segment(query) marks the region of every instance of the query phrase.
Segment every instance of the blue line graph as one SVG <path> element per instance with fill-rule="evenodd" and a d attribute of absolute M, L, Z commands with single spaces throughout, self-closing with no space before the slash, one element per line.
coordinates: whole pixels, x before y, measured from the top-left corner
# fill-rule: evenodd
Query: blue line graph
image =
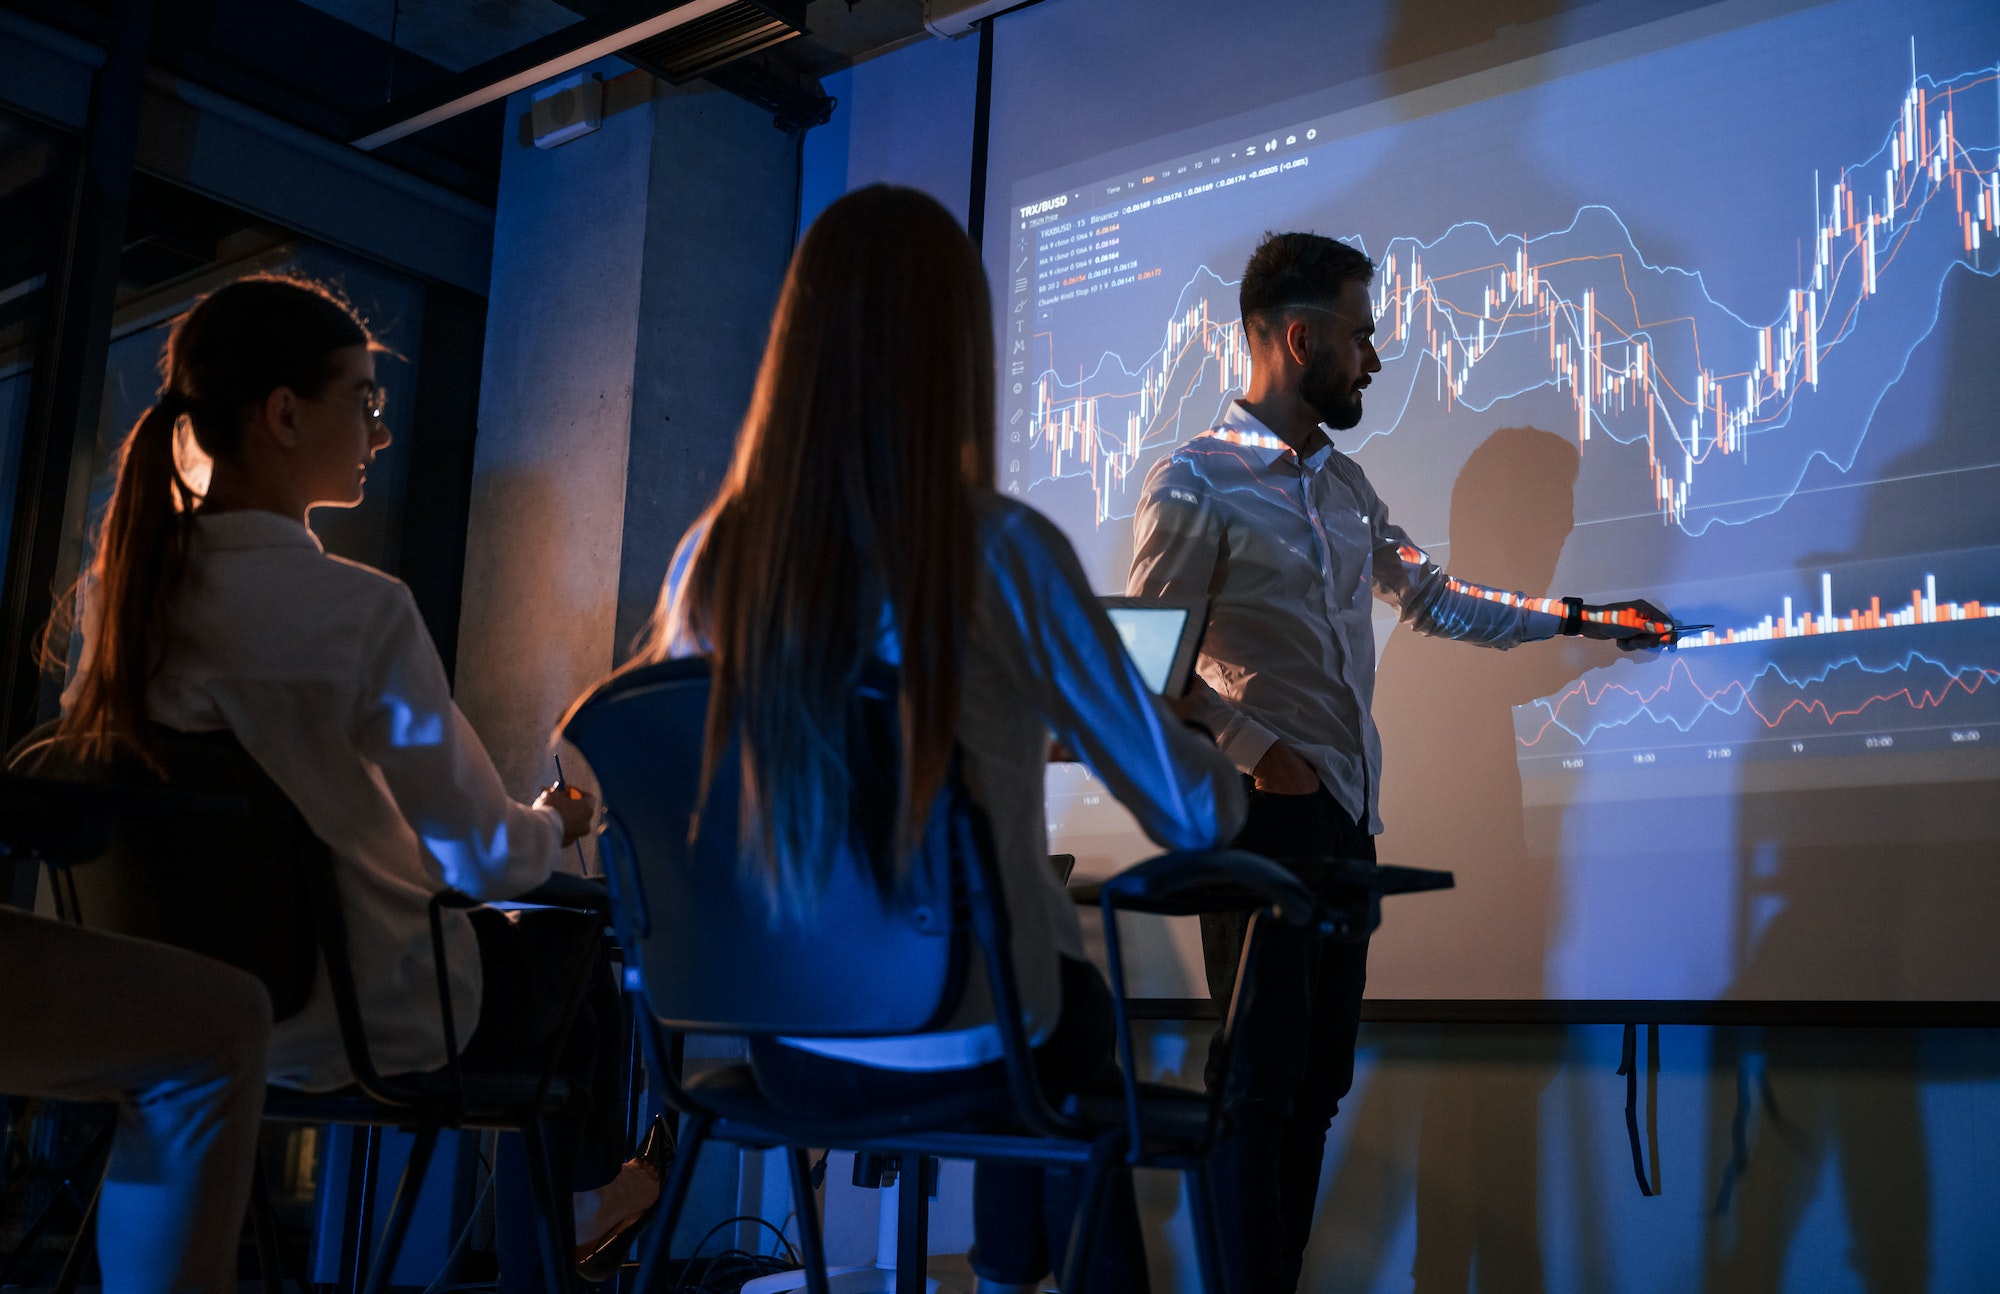
<path fill-rule="evenodd" d="M 1075 130 L 1002 133 L 996 153 L 1011 207 L 990 206 L 984 230 L 1002 343 L 997 482 L 1058 524 L 1098 592 L 1123 591 L 1134 561 L 1133 523 L 1149 473 L 1182 443 L 1214 426 L 1255 376 L 1237 302 L 1241 270 L 1268 230 L 1323 233 L 1367 252 L 1380 358 L 1359 423 L 1330 437 L 1369 477 L 1387 519 L 1459 580 L 1606 605 L 1640 597 L 1703 629 L 1657 654 L 1563 639 L 1494 652 L 1426 639 L 1385 600 L 1372 607 L 1375 683 L 1353 699 L 1378 724 L 1383 860 L 1458 872 L 1458 912 L 1386 932 L 1377 948 L 1391 996 L 1610 998 L 1991 996 L 1990 969 L 1962 950 L 1896 945 L 1900 978 L 1854 989 L 1781 961 L 1804 942 L 1742 919 L 1781 896 L 1801 918 L 1878 934 L 1884 916 L 1853 868 L 1914 877 L 1951 907 L 2000 834 L 2000 361 L 2000 8 L 1988 0 L 1828 0 L 1810 5 L 1727 2 L 1638 17 L 1567 9 L 1544 26 L 1408 68 L 1356 38 L 1353 67 L 1378 72 L 1275 103 L 1232 51 L 1160 66 L 1160 98 L 1021 69 L 1013 85 Z M 1146 847 L 1101 788 L 1057 780 L 1049 811 L 1066 849 L 1125 862 Z M 1231 514 L 1216 545 L 1217 579 L 1317 614 L 1320 589 L 1305 579 L 1259 586 Z M 1348 741 L 1273 702 L 1256 716 L 1301 745 Z M 1246 10 L 1229 18 L 1247 45 L 1282 42 L 1279 20 Z M 1895 938 L 1921 942 L 1952 928 L 1894 910 Z M 1285 661 L 1281 686 L 1321 687 L 1313 660 Z M 1206 641 L 1259 662 L 1225 617 Z M 1377 6 L 1389 36 L 1403 40 L 1406 7 Z M 1283 469 L 1270 489 L 1309 502 Z M 1203 667 L 1226 693 L 1235 663 Z M 1340 587 L 1336 604 L 1360 607 L 1366 589 Z M 1134 116 L 1158 111 L 1159 139 Z M 1325 686 L 1353 673 L 1344 654 Z"/>
<path fill-rule="evenodd" d="M 1524 748 L 1588 749 L 1601 735 L 1629 728 L 1666 728 L 1681 736 L 1702 731 L 1712 740 L 1819 735 L 1857 719 L 1875 734 L 1913 723 L 1925 727 L 2000 719 L 2000 670 L 1976 664 L 1953 664 L 1925 651 L 1909 649 L 1873 664 L 1856 653 L 1797 672 L 1772 659 L 1744 677 L 1730 677 L 1727 665 L 1712 667 L 1680 657 L 1613 678 L 1585 678 L 1556 695 L 1516 710 L 1517 738 Z M 1643 731 L 1630 739 L 1656 742 L 1657 732 Z M 1742 720 L 1724 732 L 1716 724 L 1721 718 Z"/>
<path fill-rule="evenodd" d="M 1607 205 L 1585 204 L 1563 228 L 1535 235 L 1502 233 L 1478 218 L 1457 221 L 1435 238 L 1392 237 L 1382 251 L 1375 291 L 1383 363 L 1360 444 L 1393 434 L 1417 405 L 1482 414 L 1533 391 L 1556 391 L 1569 402 L 1580 446 L 1600 438 L 1635 449 L 1660 520 L 1693 536 L 1773 515 L 1793 496 L 1815 458 L 1850 471 L 1881 401 L 1937 324 L 1942 283 L 1956 269 L 1991 278 L 2000 270 L 2000 111 L 2000 77 L 1989 67 L 1943 79 L 1914 75 L 1878 150 L 1862 162 L 1815 173 L 1811 229 L 1799 223 L 1799 281 L 1759 323 L 1721 301 L 1702 273 L 1648 259 L 1626 218 Z M 1027 433 L 1002 476 L 1030 492 L 1060 480 L 1088 480 L 1096 526 L 1128 518 L 1146 468 L 1175 444 L 1206 427 L 1248 380 L 1249 358 L 1229 281 L 1204 262 L 1186 276 L 1157 347 L 1136 364 L 1100 349 L 1093 366 L 1065 370 L 1057 326 L 1076 293 L 1114 292 L 1146 280 L 1148 254 L 1167 255 L 1180 216 L 1131 211 L 1129 202 L 1055 227 L 1064 240 L 1107 249 L 1105 259 L 1125 258 L 1126 275 L 1090 282 L 1048 255 L 1035 286 L 1036 329 L 1027 347 L 1034 368 L 1022 401 Z M 1300 185 L 1313 174 L 1310 158 L 1259 183 Z"/>

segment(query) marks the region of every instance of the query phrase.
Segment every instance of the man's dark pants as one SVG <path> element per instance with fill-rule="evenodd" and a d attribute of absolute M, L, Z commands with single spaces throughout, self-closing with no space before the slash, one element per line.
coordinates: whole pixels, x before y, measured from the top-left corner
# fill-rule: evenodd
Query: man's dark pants
<path fill-rule="evenodd" d="M 1366 942 L 1339 942 L 1272 923 L 1261 927 L 1253 973 L 1244 986 L 1225 1099 L 1230 1131 L 1212 1159 L 1212 1175 L 1231 1294 L 1289 1294 L 1297 1285 L 1314 1214 L 1327 1128 L 1353 1080 L 1354 1050 L 1366 975 Z M 1323 787 L 1309 795 L 1288 796 L 1250 790 L 1248 821 L 1234 846 L 1277 860 L 1332 857 L 1375 860 L 1375 840 Z M 1235 983 L 1247 919 L 1242 913 L 1202 917 L 1205 968 L 1212 999 L 1225 1010 Z M 1209 1081 L 1212 1085 L 1220 1048 L 1211 1045 Z"/>

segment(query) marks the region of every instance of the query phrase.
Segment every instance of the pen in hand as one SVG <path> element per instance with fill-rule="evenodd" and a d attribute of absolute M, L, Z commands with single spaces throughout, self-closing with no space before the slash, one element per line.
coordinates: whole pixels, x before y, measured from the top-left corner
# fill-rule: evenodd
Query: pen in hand
<path fill-rule="evenodd" d="M 580 800 L 584 798 L 583 793 L 568 784 L 563 772 L 559 755 L 555 755 L 554 759 L 557 775 L 557 788 L 566 793 L 570 800 Z M 585 875 L 589 875 L 587 860 L 582 848 L 581 835 L 574 842 L 579 861 L 580 872 Z"/>

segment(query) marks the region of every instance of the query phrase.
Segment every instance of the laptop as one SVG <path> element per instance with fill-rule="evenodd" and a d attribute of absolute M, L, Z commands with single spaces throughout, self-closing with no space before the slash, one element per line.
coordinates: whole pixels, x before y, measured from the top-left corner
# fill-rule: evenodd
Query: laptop
<path fill-rule="evenodd" d="M 1099 599 L 1147 687 L 1158 695 L 1171 698 L 1183 695 L 1191 679 L 1209 614 L 1206 598 L 1158 598 L 1107 596 Z"/>

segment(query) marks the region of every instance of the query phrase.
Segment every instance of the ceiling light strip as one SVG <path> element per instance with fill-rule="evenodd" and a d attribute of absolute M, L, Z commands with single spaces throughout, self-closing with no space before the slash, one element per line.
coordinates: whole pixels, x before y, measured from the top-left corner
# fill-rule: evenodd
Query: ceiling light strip
<path fill-rule="evenodd" d="M 460 114 L 575 69 L 641 41 L 730 7 L 738 0 L 690 0 L 652 18 L 550 58 L 352 141 L 355 148 L 368 152 Z"/>

